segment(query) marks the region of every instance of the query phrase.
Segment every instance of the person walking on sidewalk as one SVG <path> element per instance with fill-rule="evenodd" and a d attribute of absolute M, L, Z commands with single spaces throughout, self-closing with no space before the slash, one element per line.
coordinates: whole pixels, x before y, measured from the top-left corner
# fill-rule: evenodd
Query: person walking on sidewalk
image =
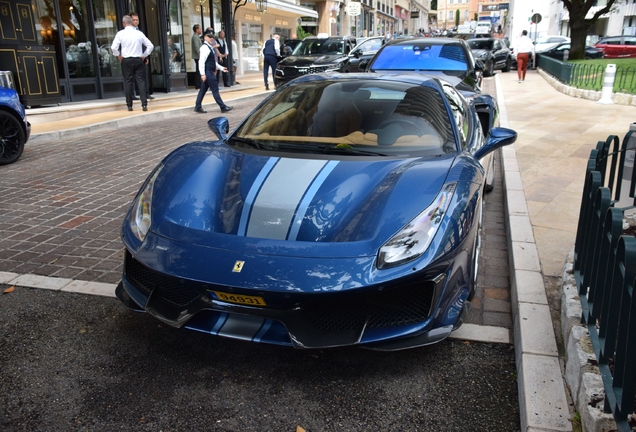
<path fill-rule="evenodd" d="M 154 46 L 150 40 L 141 31 L 135 30 L 131 16 L 125 15 L 122 20 L 124 28 L 116 34 L 111 47 L 113 54 L 117 56 L 122 63 L 122 71 L 125 83 L 126 103 L 129 111 L 132 111 L 132 106 L 133 102 L 132 95 L 133 84 L 135 80 L 139 89 L 142 107 L 143 111 L 147 111 L 147 96 L 145 78 L 145 59 L 152 51 Z"/>
<path fill-rule="evenodd" d="M 534 45 L 531 40 L 527 35 L 527 31 L 523 29 L 521 37 L 517 39 L 514 47 L 514 51 L 517 57 L 517 68 L 519 83 L 525 80 L 526 72 L 529 63 L 530 55 L 534 53 Z"/>
<path fill-rule="evenodd" d="M 201 85 L 201 73 L 199 69 L 199 53 L 203 42 L 201 38 L 202 30 L 200 24 L 195 24 L 193 27 L 193 34 L 191 40 L 191 54 L 195 64 L 195 89 L 200 89 Z"/>
<path fill-rule="evenodd" d="M 264 47 L 262 51 L 264 58 L 264 67 L 263 71 L 264 75 L 264 82 L 266 90 L 269 90 L 268 79 L 268 69 L 271 68 L 273 81 L 274 81 L 274 86 L 276 86 L 275 72 L 278 59 L 280 56 L 280 45 L 279 38 L 280 38 L 278 34 L 274 34 L 272 38 L 265 42 Z"/>
<path fill-rule="evenodd" d="M 227 73 L 227 69 L 218 63 L 214 45 L 214 30 L 206 30 L 204 34 L 204 42 L 200 49 L 199 64 L 199 69 L 201 72 L 201 77 L 202 83 L 195 104 L 194 112 L 203 114 L 207 112 L 202 107 L 202 101 L 208 89 L 210 89 L 216 102 L 224 113 L 229 111 L 233 108 L 225 104 L 221 98 L 219 91 L 218 82 L 216 78 L 216 73 L 217 69 Z"/>

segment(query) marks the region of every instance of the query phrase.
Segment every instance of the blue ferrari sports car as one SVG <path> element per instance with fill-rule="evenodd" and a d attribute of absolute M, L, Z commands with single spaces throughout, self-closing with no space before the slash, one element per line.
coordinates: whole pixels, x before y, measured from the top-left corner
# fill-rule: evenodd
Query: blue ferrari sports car
<path fill-rule="evenodd" d="M 516 140 L 516 132 L 498 127 L 497 101 L 487 95 L 462 96 L 451 84 L 425 75 L 323 74 L 306 76 L 281 87 L 260 104 L 231 134 L 227 118 L 210 119 L 209 125 L 219 140 L 188 143 L 169 154 L 151 173 L 134 200 L 121 229 L 126 250 L 123 277 L 115 293 L 131 309 L 145 311 L 164 323 L 225 337 L 304 348 L 321 348 L 354 345 L 380 350 L 398 350 L 439 342 L 461 325 L 474 293 L 483 194 L 487 187 L 487 161 L 493 151 Z"/>

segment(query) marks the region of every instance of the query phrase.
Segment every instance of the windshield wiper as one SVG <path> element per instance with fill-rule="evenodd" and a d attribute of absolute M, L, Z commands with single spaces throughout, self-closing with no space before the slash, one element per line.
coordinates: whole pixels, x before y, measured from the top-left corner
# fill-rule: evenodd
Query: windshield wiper
<path fill-rule="evenodd" d="M 244 144 L 257 149 L 266 150 L 271 150 L 273 146 L 267 145 L 253 139 L 248 138 L 236 137 L 232 137 L 231 140 L 234 141 Z"/>
<path fill-rule="evenodd" d="M 279 147 L 281 149 L 286 149 L 301 150 L 311 152 L 320 152 L 326 154 L 342 154 L 357 155 L 380 156 L 390 156 L 376 151 L 371 151 L 358 148 L 347 144 L 340 147 L 336 145 L 330 144 L 284 143 L 281 143 Z"/>

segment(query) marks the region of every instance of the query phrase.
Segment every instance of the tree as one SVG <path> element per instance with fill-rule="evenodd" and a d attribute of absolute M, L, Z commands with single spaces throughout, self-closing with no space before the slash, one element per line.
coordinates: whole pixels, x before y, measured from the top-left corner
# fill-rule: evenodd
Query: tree
<path fill-rule="evenodd" d="M 432 0 L 431 3 L 431 10 L 437 10 L 437 0 Z"/>
<path fill-rule="evenodd" d="M 596 23 L 601 16 L 611 11 L 615 5 L 622 3 L 624 0 L 608 0 L 605 6 L 597 10 L 591 18 L 587 19 L 586 17 L 590 9 L 596 2 L 596 0 L 563 0 L 564 5 L 569 12 L 569 22 L 571 42 L 571 49 L 569 55 L 569 59 L 573 60 L 584 59 L 585 51 L 585 40 L 587 35 L 588 29 Z"/>
<path fill-rule="evenodd" d="M 459 26 L 460 22 L 460 10 L 458 9 L 455 14 L 455 26 Z"/>

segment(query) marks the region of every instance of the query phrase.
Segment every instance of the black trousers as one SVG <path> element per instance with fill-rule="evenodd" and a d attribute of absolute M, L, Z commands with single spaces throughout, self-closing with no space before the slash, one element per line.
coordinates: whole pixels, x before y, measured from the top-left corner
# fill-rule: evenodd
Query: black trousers
<path fill-rule="evenodd" d="M 135 57 L 133 58 L 124 58 L 122 61 L 122 71 L 125 85 L 126 103 L 128 107 L 132 107 L 132 100 L 134 88 L 134 84 L 136 83 L 140 93 L 140 97 L 142 106 L 147 106 L 147 97 L 146 82 L 145 65 L 144 61 L 139 57 Z"/>
<path fill-rule="evenodd" d="M 195 109 L 201 109 L 203 99 L 208 89 L 210 89 L 216 102 L 222 110 L 228 107 L 221 98 L 217 81 L 215 71 L 206 70 L 206 81 L 202 82 L 195 104 Z"/>
<path fill-rule="evenodd" d="M 200 89 L 201 85 L 201 74 L 199 70 L 199 59 L 197 58 L 195 59 L 193 59 L 195 63 L 195 69 L 196 75 L 194 79 L 195 83 L 195 89 Z"/>
<path fill-rule="evenodd" d="M 276 85 L 276 80 L 275 73 L 277 62 L 277 57 L 272 55 L 264 55 L 264 66 L 263 70 L 264 78 L 264 82 L 267 87 L 268 83 L 268 70 L 271 68 L 274 85 Z"/>
<path fill-rule="evenodd" d="M 217 70 L 216 75 L 217 80 L 220 84 L 221 80 L 221 74 L 224 87 L 230 87 L 229 82 L 229 73 L 227 72 L 222 72 L 221 70 Z M 229 69 L 228 65 L 228 61 L 227 57 L 224 57 L 220 62 L 221 65 Z"/>

